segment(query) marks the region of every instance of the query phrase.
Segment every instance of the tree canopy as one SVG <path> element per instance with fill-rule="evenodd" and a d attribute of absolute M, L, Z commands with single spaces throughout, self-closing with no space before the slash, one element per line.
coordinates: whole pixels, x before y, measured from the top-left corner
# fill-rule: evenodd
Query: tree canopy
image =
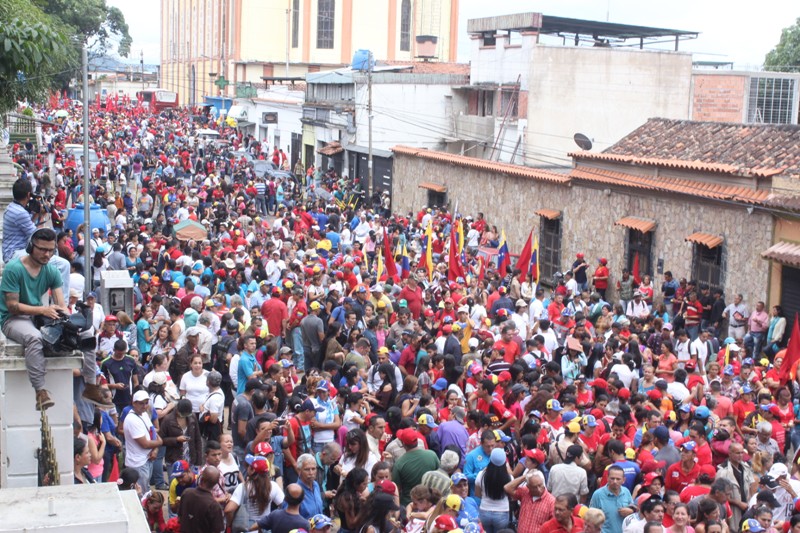
<path fill-rule="evenodd" d="M 118 8 L 108 6 L 105 0 L 32 0 L 34 4 L 47 14 L 58 19 L 71 30 L 71 34 L 83 36 L 83 41 L 89 45 L 91 52 L 97 55 L 103 55 L 112 50 L 112 44 L 116 43 L 116 52 L 123 57 L 128 56 L 132 42 L 128 26 L 122 13 Z"/>
<path fill-rule="evenodd" d="M 764 66 L 769 70 L 785 72 L 800 72 L 800 18 L 798 18 L 794 25 L 783 29 L 779 42 L 766 56 Z"/>
<path fill-rule="evenodd" d="M 16 107 L 17 100 L 40 100 L 45 97 L 52 87 L 56 76 L 67 72 L 76 67 L 68 36 L 68 29 L 57 20 L 45 14 L 37 7 L 27 0 L 0 0 L 0 112 L 5 112 Z"/>

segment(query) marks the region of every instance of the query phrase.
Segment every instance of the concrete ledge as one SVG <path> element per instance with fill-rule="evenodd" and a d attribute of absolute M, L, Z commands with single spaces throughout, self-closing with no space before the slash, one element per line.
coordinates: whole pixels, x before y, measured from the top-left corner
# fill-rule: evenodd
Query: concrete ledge
<path fill-rule="evenodd" d="M 53 370 L 70 370 L 82 368 L 84 358 L 75 356 L 68 357 L 58 357 L 46 358 L 46 367 L 48 371 Z M 0 371 L 26 371 L 25 358 L 20 356 L 2 356 L 0 359 Z"/>
<path fill-rule="evenodd" d="M 24 488 L 0 490 L 0 532 L 58 531 L 62 533 L 82 533 L 88 530 L 93 530 L 111 533 L 143 532 L 148 531 L 141 506 L 133 506 L 129 497 L 123 499 L 116 485 L 111 483 L 88 485 L 72 485 L 56 487 Z"/>

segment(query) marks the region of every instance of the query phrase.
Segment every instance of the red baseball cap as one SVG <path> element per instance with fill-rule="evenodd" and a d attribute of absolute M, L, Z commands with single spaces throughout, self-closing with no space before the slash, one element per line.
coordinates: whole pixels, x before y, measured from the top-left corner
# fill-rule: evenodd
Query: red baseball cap
<path fill-rule="evenodd" d="M 422 435 L 416 430 L 411 428 L 407 428 L 397 431 L 397 437 L 401 442 L 405 446 L 418 442 L 417 441 L 422 439 Z"/>
<path fill-rule="evenodd" d="M 597 378 L 590 382 L 589 385 L 593 387 L 597 387 L 605 389 L 609 388 L 608 387 L 608 383 L 605 379 L 601 378 Z"/>
<path fill-rule="evenodd" d="M 525 456 L 532 459 L 536 461 L 540 464 L 544 464 L 545 460 L 545 455 L 543 451 L 539 449 L 525 449 L 524 452 Z"/>
<path fill-rule="evenodd" d="M 512 377 L 509 371 L 503 371 L 499 373 L 498 377 L 498 381 L 510 381 Z"/>
<path fill-rule="evenodd" d="M 620 389 L 618 392 L 618 397 L 626 400 L 630 398 L 631 394 L 629 389 Z"/>

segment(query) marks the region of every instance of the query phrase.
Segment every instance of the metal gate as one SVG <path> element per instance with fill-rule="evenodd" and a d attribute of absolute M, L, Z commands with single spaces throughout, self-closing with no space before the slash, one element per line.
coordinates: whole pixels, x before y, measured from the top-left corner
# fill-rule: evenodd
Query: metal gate
<path fill-rule="evenodd" d="M 800 269 L 783 265 L 781 275 L 781 300 L 780 304 L 784 312 L 787 322 L 785 341 L 787 340 L 792 330 L 796 313 L 800 313 Z"/>

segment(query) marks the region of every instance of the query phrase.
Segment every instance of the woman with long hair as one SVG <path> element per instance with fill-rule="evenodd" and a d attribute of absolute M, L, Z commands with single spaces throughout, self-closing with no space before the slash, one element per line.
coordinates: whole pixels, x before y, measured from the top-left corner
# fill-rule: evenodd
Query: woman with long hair
<path fill-rule="evenodd" d="M 238 485 L 225 507 L 225 513 L 228 524 L 232 524 L 231 528 L 234 533 L 249 531 L 251 526 L 260 519 L 266 517 L 272 510 L 280 507 L 284 500 L 284 493 L 278 484 L 273 482 L 269 477 L 270 466 L 269 461 L 264 457 L 248 455 L 247 460 L 249 465 L 247 478 L 244 483 Z M 245 515 L 241 517 L 237 511 L 243 506 Z"/>
<path fill-rule="evenodd" d="M 95 480 L 89 472 L 88 467 L 92 460 L 88 442 L 75 436 L 74 441 L 74 484 L 91 484 L 96 482 Z"/>
<path fill-rule="evenodd" d="M 674 347 L 672 341 L 667 340 L 663 340 L 661 344 L 661 353 L 657 358 L 656 376 L 660 379 L 664 379 L 671 384 L 674 380 L 674 372 L 678 366 L 678 360 L 674 353 Z"/>
<path fill-rule="evenodd" d="M 343 452 L 340 460 L 340 464 L 342 472 L 341 475 L 346 475 L 355 468 L 360 468 L 369 472 L 380 458 L 371 453 L 369 447 L 366 434 L 361 428 L 348 431 L 345 437 L 345 443 Z"/>
<path fill-rule="evenodd" d="M 475 482 L 475 496 L 481 499 L 479 511 L 480 519 L 486 533 L 498 533 L 509 526 L 509 502 L 508 497 L 504 490 L 504 486 L 512 480 L 507 464 L 507 458 L 504 450 L 496 448 L 491 451 L 489 465 L 477 475 Z"/>
<path fill-rule="evenodd" d="M 403 382 L 403 386 L 399 394 L 395 403 L 401 408 L 402 416 L 405 417 L 414 417 L 415 412 L 419 402 L 419 398 L 416 396 L 418 380 L 415 376 L 406 376 Z"/>
<path fill-rule="evenodd" d="M 367 471 L 362 468 L 353 468 L 346 476 L 338 490 L 333 503 L 335 509 L 341 521 L 340 533 L 356 533 L 355 525 L 358 524 L 359 515 L 359 511 L 364 505 L 364 495 L 367 489 L 369 479 Z"/>
<path fill-rule="evenodd" d="M 717 503 L 709 497 L 705 497 L 699 501 L 697 509 L 695 528 L 695 533 L 728 533 L 728 527 L 725 521 L 720 520 L 720 509 Z"/>
<path fill-rule="evenodd" d="M 199 414 L 201 405 L 208 393 L 208 387 L 206 383 L 206 376 L 209 372 L 203 369 L 202 354 L 195 354 L 191 357 L 190 364 L 190 370 L 182 376 L 179 388 L 181 396 L 190 400 L 193 407 L 193 412 Z"/>
<path fill-rule="evenodd" d="M 401 531 L 402 526 L 398 520 L 398 513 L 401 508 L 396 502 L 393 496 L 382 492 L 376 491 L 371 494 L 364 503 L 360 516 L 357 522 L 358 528 L 355 529 L 360 533 L 395 533 Z"/>
<path fill-rule="evenodd" d="M 396 403 L 397 393 L 397 386 L 394 381 L 395 377 L 394 365 L 388 363 L 384 363 L 379 365 L 377 372 L 382 382 L 380 389 L 373 395 L 366 394 L 365 397 L 372 406 L 372 410 L 380 416 L 384 416 L 390 408 Z"/>
<path fill-rule="evenodd" d="M 157 355 L 161 354 L 166 358 L 168 366 L 176 352 L 174 343 L 170 337 L 170 330 L 168 324 L 162 324 L 157 330 L 154 341 L 151 347 L 151 359 Z"/>

